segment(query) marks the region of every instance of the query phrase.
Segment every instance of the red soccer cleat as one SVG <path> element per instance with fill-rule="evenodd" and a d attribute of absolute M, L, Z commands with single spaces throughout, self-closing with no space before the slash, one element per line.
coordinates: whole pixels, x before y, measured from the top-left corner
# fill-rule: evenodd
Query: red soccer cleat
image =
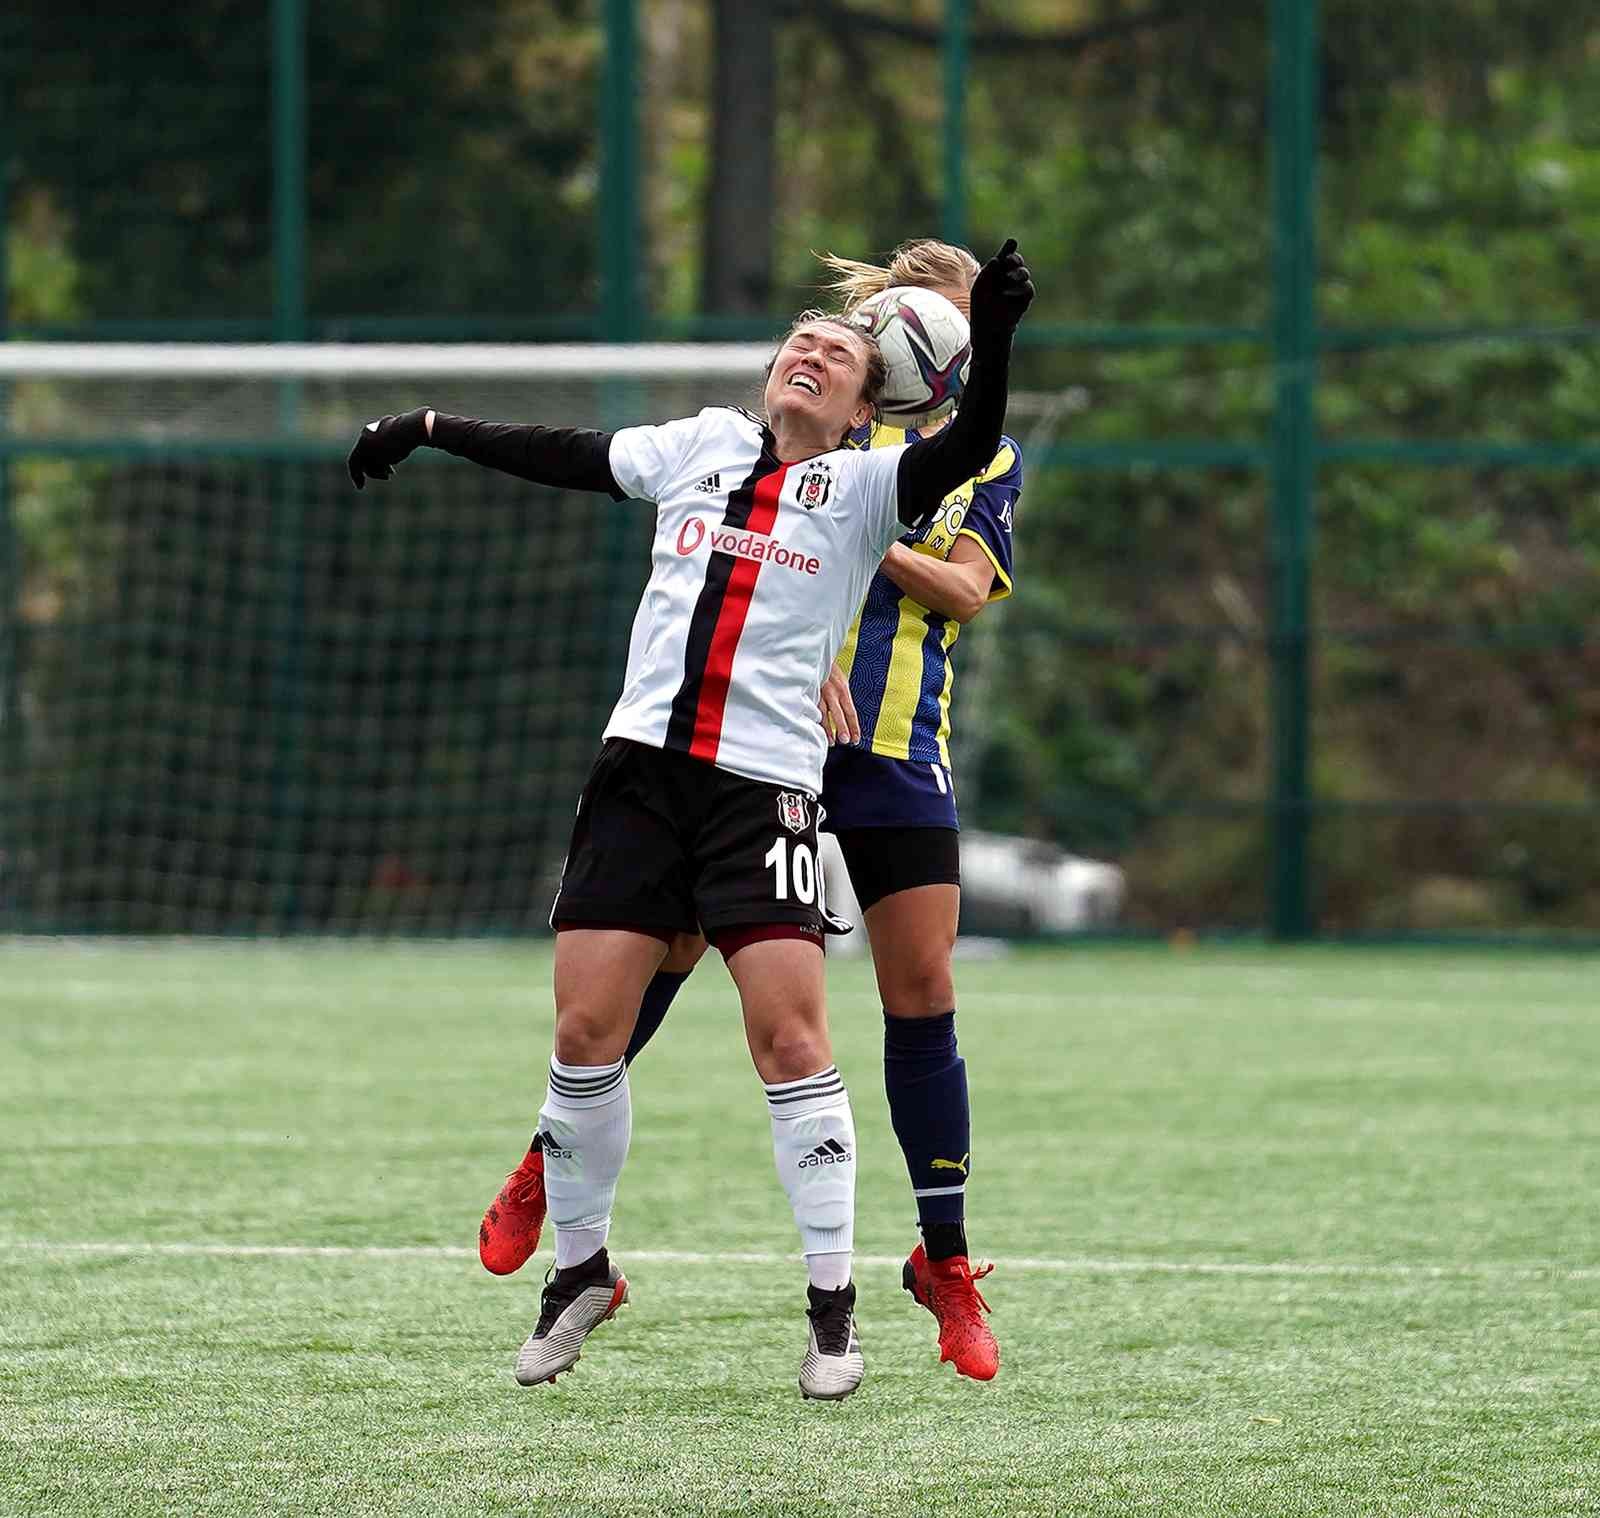
<path fill-rule="evenodd" d="M 547 1211 L 544 1178 L 544 1148 L 536 1139 L 517 1169 L 511 1173 L 486 1212 L 480 1225 L 479 1242 L 480 1259 L 485 1269 L 496 1275 L 508 1275 L 519 1270 L 536 1251 Z"/>
<path fill-rule="evenodd" d="M 977 1380 L 992 1380 L 999 1368 L 1000 1356 L 996 1339 L 981 1314 L 991 1310 L 974 1283 L 993 1271 L 992 1264 L 984 1263 L 975 1272 L 964 1255 L 937 1261 L 928 1261 L 923 1245 L 919 1242 L 903 1266 L 902 1283 L 914 1300 L 934 1314 L 939 1327 L 940 1360 L 953 1362 L 958 1373 Z"/>

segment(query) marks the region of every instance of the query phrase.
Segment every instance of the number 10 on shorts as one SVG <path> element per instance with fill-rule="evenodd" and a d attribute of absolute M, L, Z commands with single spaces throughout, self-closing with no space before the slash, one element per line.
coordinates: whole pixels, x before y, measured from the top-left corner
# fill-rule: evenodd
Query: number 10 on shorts
<path fill-rule="evenodd" d="M 795 840 L 791 849 L 790 838 L 779 834 L 762 862 L 774 872 L 775 899 L 781 903 L 790 899 L 791 879 L 794 898 L 804 905 L 810 905 L 820 897 L 818 872 L 814 852 L 806 840 Z"/>

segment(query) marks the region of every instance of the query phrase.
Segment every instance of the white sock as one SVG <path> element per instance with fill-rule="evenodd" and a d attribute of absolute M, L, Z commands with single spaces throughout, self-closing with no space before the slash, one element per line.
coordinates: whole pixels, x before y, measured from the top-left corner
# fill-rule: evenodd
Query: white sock
<path fill-rule="evenodd" d="M 849 1282 L 853 1242 L 856 1160 L 856 1137 L 847 1092 L 835 1066 L 799 1080 L 765 1085 L 771 1117 L 774 1151 L 779 1176 L 788 1196 L 801 1237 L 811 1283 L 821 1289 L 835 1289 Z"/>
<path fill-rule="evenodd" d="M 848 1252 L 828 1252 L 808 1255 L 806 1260 L 810 1285 L 822 1291 L 838 1290 L 849 1284 L 852 1271 L 852 1255 Z"/>
<path fill-rule="evenodd" d="M 555 1227 L 556 1265 L 560 1270 L 583 1262 L 605 1245 L 618 1181 L 627 1153 L 631 1131 L 631 1103 L 625 1061 L 603 1066 L 569 1065 L 551 1057 L 547 1097 L 538 1117 L 545 1150 L 545 1186 L 550 1220 Z"/>

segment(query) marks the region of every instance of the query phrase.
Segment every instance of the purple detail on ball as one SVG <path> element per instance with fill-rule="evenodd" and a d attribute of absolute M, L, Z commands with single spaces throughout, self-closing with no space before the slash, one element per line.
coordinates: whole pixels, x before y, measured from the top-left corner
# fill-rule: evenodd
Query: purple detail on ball
<path fill-rule="evenodd" d="M 929 390 L 928 410 L 936 410 L 947 402 L 959 399 L 964 383 L 961 371 L 970 354 L 970 343 L 961 347 L 946 366 L 940 367 L 933 357 L 933 341 L 917 311 L 907 304 L 897 302 L 897 313 L 905 324 L 912 338 L 908 345 L 924 382 Z"/>

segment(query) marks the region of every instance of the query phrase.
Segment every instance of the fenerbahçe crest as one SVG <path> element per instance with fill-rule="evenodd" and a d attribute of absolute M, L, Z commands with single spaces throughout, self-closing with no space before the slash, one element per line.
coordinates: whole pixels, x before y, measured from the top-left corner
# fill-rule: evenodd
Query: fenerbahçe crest
<path fill-rule="evenodd" d="M 808 511 L 825 506 L 830 496 L 833 482 L 830 465 L 819 463 L 810 468 L 800 476 L 797 494 L 799 503 Z"/>
<path fill-rule="evenodd" d="M 800 833 L 807 827 L 808 820 L 804 797 L 799 793 L 780 792 L 777 799 L 780 821 L 784 827 L 793 833 Z"/>

